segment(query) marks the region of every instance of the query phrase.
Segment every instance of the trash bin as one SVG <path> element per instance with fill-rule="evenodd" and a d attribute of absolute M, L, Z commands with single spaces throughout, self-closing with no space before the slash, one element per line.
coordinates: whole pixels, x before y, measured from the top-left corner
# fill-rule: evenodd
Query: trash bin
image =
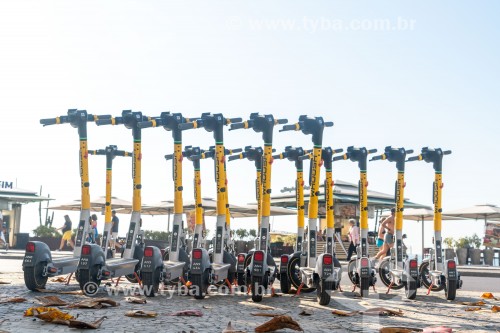
<path fill-rule="evenodd" d="M 29 233 L 17 233 L 15 234 L 16 238 L 16 244 L 15 248 L 18 249 L 25 249 L 27 244 L 29 241 Z"/>

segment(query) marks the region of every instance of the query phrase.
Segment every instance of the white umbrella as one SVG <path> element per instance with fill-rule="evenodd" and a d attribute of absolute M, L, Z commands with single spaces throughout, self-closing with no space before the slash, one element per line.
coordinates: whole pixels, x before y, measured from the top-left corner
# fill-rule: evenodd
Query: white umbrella
<path fill-rule="evenodd" d="M 477 205 L 470 207 L 449 211 L 445 213 L 448 216 L 458 217 L 462 218 L 471 219 L 484 219 L 485 223 L 486 223 L 488 219 L 500 219 L 500 208 L 494 205 L 490 204 L 483 204 L 481 205 Z"/>
<path fill-rule="evenodd" d="M 48 209 L 56 210 L 73 211 L 81 211 L 81 200 L 74 200 L 72 202 L 58 206 L 48 207 Z M 94 212 L 103 212 L 106 202 L 106 196 L 101 196 L 96 199 L 90 201 L 90 210 Z M 132 206 L 131 202 L 126 200 L 120 199 L 116 197 L 111 197 L 111 205 L 112 209 L 126 208 Z"/>

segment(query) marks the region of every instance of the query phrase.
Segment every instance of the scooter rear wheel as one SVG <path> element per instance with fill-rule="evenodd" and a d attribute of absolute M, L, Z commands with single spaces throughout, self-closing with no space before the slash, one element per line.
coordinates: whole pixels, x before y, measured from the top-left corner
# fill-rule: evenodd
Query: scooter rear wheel
<path fill-rule="evenodd" d="M 193 295 L 195 299 L 204 299 L 206 295 L 208 287 L 208 282 L 209 270 L 205 270 L 202 274 L 193 274 L 191 277 L 192 287 L 193 285 L 194 289 Z"/>
<path fill-rule="evenodd" d="M 300 257 L 295 257 L 290 260 L 290 261 L 287 268 L 288 278 L 291 284 L 292 285 L 298 290 L 302 282 L 301 278 L 300 267 Z M 313 292 L 316 288 L 312 287 L 308 287 L 304 285 L 301 290 L 301 292 Z"/>
<path fill-rule="evenodd" d="M 429 262 L 424 262 L 420 264 L 419 270 L 420 278 L 423 286 L 428 290 L 431 285 L 432 281 L 430 277 L 429 268 Z M 434 292 L 442 291 L 445 287 L 444 283 L 439 286 L 433 285 L 431 290 Z"/>
<path fill-rule="evenodd" d="M 367 297 L 369 294 L 369 284 L 370 278 L 366 277 L 368 278 L 361 278 L 360 281 L 360 293 L 361 297 Z"/>
<path fill-rule="evenodd" d="M 261 292 L 263 288 L 264 290 L 263 282 L 263 278 L 261 277 L 252 277 L 251 280 L 252 300 L 255 302 L 261 302 L 263 297 L 263 295 Z"/>
<path fill-rule="evenodd" d="M 384 285 L 388 287 L 391 283 L 392 281 L 392 277 L 390 273 L 390 264 L 389 260 L 383 260 L 380 264 L 378 270 L 379 276 Z M 392 284 L 391 289 L 396 290 L 398 290 L 404 287 L 406 287 L 402 284 Z M 416 286 L 416 281 L 415 284 Z"/>
<path fill-rule="evenodd" d="M 47 276 L 43 277 L 43 270 L 47 263 L 45 262 L 38 262 L 32 267 L 24 267 L 24 279 L 26 287 L 30 290 L 34 291 L 45 288 L 46 283 L 48 278 Z"/>
<path fill-rule="evenodd" d="M 286 273 L 281 273 L 280 276 L 280 286 L 282 293 L 287 294 L 289 293 L 290 289 L 290 283 L 288 279 L 288 277 Z"/>
<path fill-rule="evenodd" d="M 321 279 L 317 284 L 316 288 L 317 294 L 317 300 L 320 305 L 328 305 L 330 302 L 331 298 L 330 289 L 326 287 L 327 282 L 325 280 Z"/>
<path fill-rule="evenodd" d="M 404 284 L 405 291 L 405 295 L 407 299 L 414 299 L 416 298 L 417 290 L 417 281 L 411 278 L 413 280 L 409 281 L 406 281 Z"/>
<path fill-rule="evenodd" d="M 160 283 L 161 267 L 157 267 L 154 272 L 143 272 L 142 275 L 142 282 L 144 293 L 147 297 L 154 297 L 156 292 L 158 292 Z"/>
<path fill-rule="evenodd" d="M 351 282 L 356 285 L 359 286 L 359 281 L 356 281 L 356 261 L 355 259 L 351 259 L 348 264 L 347 269 L 348 276 Z"/>
<path fill-rule="evenodd" d="M 446 285 L 445 291 L 446 299 L 449 300 L 454 300 L 456 297 L 457 282 L 455 280 L 451 280 L 447 279 L 446 280 L 445 287 Z"/>
<path fill-rule="evenodd" d="M 95 265 L 88 269 L 80 269 L 78 273 L 78 280 L 80 287 L 81 291 L 85 291 L 85 286 L 89 283 L 93 283 L 97 286 L 99 286 L 101 282 L 101 280 L 97 278 L 97 275 L 100 269 L 101 269 L 101 265 Z"/>

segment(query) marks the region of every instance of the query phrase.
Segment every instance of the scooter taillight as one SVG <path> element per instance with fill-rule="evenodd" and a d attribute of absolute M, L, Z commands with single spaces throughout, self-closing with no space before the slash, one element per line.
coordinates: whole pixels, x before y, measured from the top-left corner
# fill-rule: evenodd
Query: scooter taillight
<path fill-rule="evenodd" d="M 287 264 L 289 260 L 289 257 L 287 255 L 283 255 L 282 257 L 281 255 L 281 263 L 283 264 Z"/>
<path fill-rule="evenodd" d="M 31 242 L 28 242 L 26 246 L 26 252 L 35 252 L 35 244 Z"/>
<path fill-rule="evenodd" d="M 418 263 L 417 260 L 410 260 L 409 265 L 410 268 L 413 269 L 417 268 L 418 267 Z"/>
<path fill-rule="evenodd" d="M 368 258 L 362 258 L 360 261 L 361 267 L 369 267 L 369 262 Z"/>
<path fill-rule="evenodd" d="M 243 263 L 245 260 L 245 255 L 241 254 L 239 255 L 238 256 L 238 261 L 239 263 Z"/>
<path fill-rule="evenodd" d="M 255 251 L 254 254 L 254 260 L 257 261 L 263 261 L 264 259 L 264 252 L 262 251 Z"/>
<path fill-rule="evenodd" d="M 193 259 L 201 259 L 202 257 L 202 250 L 200 249 L 194 249 L 192 253 L 193 255 Z"/>
<path fill-rule="evenodd" d="M 83 245 L 82 250 L 82 255 L 90 255 L 91 251 L 91 246 L 89 245 Z"/>
<path fill-rule="evenodd" d="M 331 265 L 333 262 L 333 257 L 330 255 L 324 255 L 323 258 L 323 264 L 326 265 Z"/>
<path fill-rule="evenodd" d="M 144 256 L 147 257 L 153 257 L 153 248 L 151 247 L 146 247 L 144 250 Z"/>
<path fill-rule="evenodd" d="M 454 260 L 449 260 L 451 261 L 448 261 L 447 265 L 448 269 L 456 269 L 456 264 Z"/>

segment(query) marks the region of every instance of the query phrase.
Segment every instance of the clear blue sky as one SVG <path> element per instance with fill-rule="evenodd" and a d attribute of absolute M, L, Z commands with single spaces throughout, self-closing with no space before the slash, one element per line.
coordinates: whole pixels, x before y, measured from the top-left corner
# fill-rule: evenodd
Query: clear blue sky
<path fill-rule="evenodd" d="M 37 190 L 40 185 L 61 204 L 79 197 L 77 134 L 70 126 L 42 128 L 38 119 L 65 114 L 68 108 L 88 109 L 89 113 L 118 115 L 122 109 L 142 110 L 145 114 L 154 116 L 167 109 L 193 117 L 203 112 L 221 112 L 226 115 L 247 117 L 252 112 L 270 113 L 294 121 L 302 114 L 322 115 L 336 124 L 325 132 L 325 145 L 344 148 L 352 144 L 382 149 L 388 145 L 419 149 L 424 146 L 439 147 L 454 150 L 444 163 L 444 209 L 453 209 L 485 202 L 500 204 L 498 189 L 499 95 L 500 59 L 498 14 L 500 5 L 497 1 L 313 1 L 253 1 L 1 1 L 0 6 L 0 87 L 2 180 L 17 180 L 19 187 Z M 161 128 L 144 131 L 143 202 L 152 203 L 172 197 L 170 171 L 162 156 L 172 151 L 172 137 Z M 421 163 L 407 166 L 406 198 L 431 206 L 432 166 Z M 249 163 L 235 162 L 228 168 L 231 202 L 245 203 L 253 200 L 253 166 Z M 99 128 L 89 125 L 89 146 L 96 149 L 114 143 L 123 149 L 131 149 L 131 133 L 123 128 Z M 370 163 L 368 174 L 371 189 L 392 192 L 396 168 L 388 163 Z M 116 159 L 114 193 L 121 198 L 131 198 L 130 161 Z M 104 159 L 91 157 L 91 197 L 104 195 Z M 229 148 L 261 144 L 260 136 L 254 133 L 231 132 L 225 136 Z M 275 146 L 279 150 L 288 145 L 310 147 L 310 139 L 296 133 L 275 133 Z M 291 164 L 281 164 L 273 176 L 274 192 L 293 183 L 294 171 Z M 354 164 L 346 162 L 335 165 L 334 178 L 357 182 L 358 173 Z M 482 233 L 482 223 L 445 225 L 444 234 Z M 206 147 L 212 142 L 210 133 L 192 130 L 184 135 L 185 143 Z M 37 225 L 36 204 L 24 208 L 23 229 L 29 231 Z M 205 163 L 203 196 L 214 196 L 211 164 Z M 156 217 L 145 221 L 147 229 L 165 229 L 165 219 Z M 191 198 L 191 170 L 189 166 L 184 170 L 185 198 Z M 276 228 L 295 230 L 294 219 L 280 223 Z M 380 20 L 389 22 L 389 28 L 375 29 Z M 56 225 L 63 217 L 57 215 Z"/>

